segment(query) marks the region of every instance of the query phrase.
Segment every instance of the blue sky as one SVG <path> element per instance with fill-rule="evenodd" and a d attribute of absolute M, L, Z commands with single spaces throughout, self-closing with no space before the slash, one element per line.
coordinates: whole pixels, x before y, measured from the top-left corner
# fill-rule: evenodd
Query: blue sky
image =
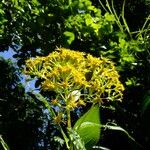
<path fill-rule="evenodd" d="M 25 87 L 26 91 L 34 90 L 35 81 L 37 80 L 31 80 L 33 81 L 26 82 L 26 76 L 22 74 L 21 77 L 21 82 Z M 14 58 L 13 57 L 14 54 L 16 54 L 16 52 L 14 52 L 12 48 L 8 48 L 10 49 L 8 51 L 0 52 L 0 57 L 4 57 L 2 58 L 13 60 L 11 61 L 16 62 L 18 61 Z"/>
<path fill-rule="evenodd" d="M 6 59 L 12 59 L 13 61 L 17 61 L 12 57 L 15 53 L 16 54 L 13 50 L 14 49 L 9 48 L 9 50 L 8 51 L 0 52 L 0 56 L 4 57 Z"/>

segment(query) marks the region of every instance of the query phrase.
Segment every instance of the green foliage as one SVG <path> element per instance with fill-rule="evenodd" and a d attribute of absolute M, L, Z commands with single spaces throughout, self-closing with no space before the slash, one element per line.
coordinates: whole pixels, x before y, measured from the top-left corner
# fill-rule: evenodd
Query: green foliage
<path fill-rule="evenodd" d="M 5 26 L 4 28 L 6 22 L 8 21 L 5 19 L 5 13 L 3 9 L 2 4 L 0 4 L 0 21 L 1 19 L 0 24 L 0 34 L 1 36 L 0 37 L 1 39 L 3 34 L 4 36 L 4 30 Z"/>
<path fill-rule="evenodd" d="M 67 39 L 67 42 L 69 46 L 72 42 L 73 42 L 75 38 L 74 33 L 67 31 L 66 32 L 65 30 L 64 35 Z"/>
<path fill-rule="evenodd" d="M 75 130 L 68 128 L 68 133 L 71 143 L 72 143 L 70 149 L 77 150 L 82 150 L 80 149 L 85 150 L 86 150 L 85 145 L 82 139 L 81 138 L 81 137 Z"/>
<path fill-rule="evenodd" d="M 83 7 L 79 8 L 78 7 L 78 12 L 73 13 L 69 18 L 65 20 L 65 24 L 66 30 L 73 31 L 75 34 L 77 39 L 87 40 L 95 37 L 96 38 L 100 39 L 102 38 L 104 34 L 108 34 L 112 32 L 112 25 L 114 21 L 114 16 L 107 13 L 103 16 L 101 15 L 101 11 L 95 7 L 90 3 L 89 4 L 87 7 L 85 2 L 84 4 L 84 1 L 81 1 L 81 3 Z M 73 2 L 72 6 L 72 10 L 74 6 L 75 7 Z M 90 1 L 85 1 L 88 2 Z"/>
<path fill-rule="evenodd" d="M 101 10 L 93 5 L 90 0 L 68 1 L 58 1 L 56 0 L 43 2 L 39 0 L 34 0 L 29 2 L 25 1 L 12 0 L 8 2 L 4 0 L 1 4 L 2 12 L 5 23 L 1 22 L 4 27 L 3 31 L 5 34 L 1 43 L 5 45 L 12 46 L 18 53 L 14 56 L 20 59 L 19 64 L 23 64 L 26 58 L 31 56 L 39 55 L 38 48 L 44 55 L 55 49 L 56 46 L 64 46 L 70 47 L 74 49 L 84 50 L 99 56 L 102 55 L 110 58 L 117 63 L 118 67 L 124 70 L 125 67 L 128 66 L 134 67 L 133 63 L 138 63 L 138 56 L 143 50 L 140 45 L 142 41 L 137 38 L 132 40 L 131 36 L 132 36 L 124 16 L 125 2 L 121 11 L 121 16 L 117 15 L 114 4 L 107 1 L 105 9 L 106 11 L 102 14 Z M 10 43 L 4 43 L 3 41 L 5 38 L 10 40 L 4 40 Z M 16 44 L 22 46 L 19 48 L 16 47 Z M 4 46 L 3 50 L 7 48 Z"/>
<path fill-rule="evenodd" d="M 38 130 L 38 128 L 42 128 L 44 120 L 45 117 L 43 115 L 42 108 L 41 104 L 31 98 L 25 91 L 24 87 L 20 82 L 20 77 L 19 79 L 20 71 L 15 67 L 16 65 L 9 60 L 6 60 L 2 58 L 0 58 L 0 66 L 1 70 L 0 77 L 0 133 L 3 137 L 4 138 L 6 143 L 9 145 L 10 149 L 14 149 L 17 150 L 21 148 L 19 147 L 25 147 L 27 148 L 36 147 L 36 141 L 40 141 L 42 138 L 42 136 L 38 138 L 38 137 L 35 136 L 39 134 L 43 135 Z"/>
<path fill-rule="evenodd" d="M 148 136 L 150 135 L 150 129 L 149 128 L 150 124 L 150 120 L 149 116 L 150 112 L 150 94 L 148 91 L 147 94 L 144 96 L 143 103 L 141 111 L 142 123 L 142 127 L 145 135 Z"/>
<path fill-rule="evenodd" d="M 96 145 L 100 138 L 101 127 L 100 120 L 99 106 L 97 105 L 93 105 L 82 117 L 78 119 L 73 128 L 74 128 L 75 132 L 76 130 L 79 135 L 80 135 L 81 139 L 82 140 L 84 141 L 86 149 L 88 150 L 92 149 L 93 146 Z"/>
<path fill-rule="evenodd" d="M 143 114 L 149 109 L 150 105 L 150 98 L 149 94 L 146 94 L 144 98 L 142 109 L 142 114 Z"/>

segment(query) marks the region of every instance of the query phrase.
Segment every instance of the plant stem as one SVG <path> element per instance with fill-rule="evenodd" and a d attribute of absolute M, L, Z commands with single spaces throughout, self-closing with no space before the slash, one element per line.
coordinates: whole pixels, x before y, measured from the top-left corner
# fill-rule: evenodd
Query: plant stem
<path fill-rule="evenodd" d="M 45 106 L 48 110 L 52 118 L 55 117 L 56 117 L 56 115 L 54 111 L 48 102 L 42 95 L 38 93 L 39 94 L 35 93 L 35 97 L 36 95 L 39 99 L 40 100 L 45 104 Z M 62 134 L 66 144 L 67 149 L 70 149 L 68 144 L 69 140 L 62 128 L 60 124 L 58 124 L 59 129 L 61 133 Z"/>
<path fill-rule="evenodd" d="M 126 130 L 119 126 L 108 125 L 106 124 L 107 125 L 102 125 L 101 128 L 104 128 L 106 131 L 106 129 L 113 130 L 117 130 L 125 133 L 130 140 L 134 142 L 138 147 L 139 145 L 139 148 L 144 149 L 144 147 L 135 140 Z"/>
<path fill-rule="evenodd" d="M 107 10 L 101 1 L 102 0 L 99 0 L 99 2 L 103 9 L 107 12 Z"/>
<path fill-rule="evenodd" d="M 124 13 L 125 9 L 124 11 L 125 5 L 125 0 L 124 0 L 122 8 L 122 16 L 121 14 L 123 22 L 128 33 L 130 37 L 131 39 L 132 37 L 132 36 L 129 28 L 125 18 Z"/>
<path fill-rule="evenodd" d="M 1 135 L 0 136 L 0 143 L 1 143 L 3 148 L 5 149 L 3 150 L 9 150 L 9 147 L 8 146 L 3 139 Z"/>
<path fill-rule="evenodd" d="M 67 120 L 68 118 L 67 124 L 68 128 L 71 128 L 71 119 L 70 110 L 67 110 Z"/>
<path fill-rule="evenodd" d="M 64 132 L 61 126 L 59 125 L 60 130 L 62 134 L 66 144 L 67 149 L 71 149 L 70 148 L 68 144 L 69 140 L 65 133 Z"/>

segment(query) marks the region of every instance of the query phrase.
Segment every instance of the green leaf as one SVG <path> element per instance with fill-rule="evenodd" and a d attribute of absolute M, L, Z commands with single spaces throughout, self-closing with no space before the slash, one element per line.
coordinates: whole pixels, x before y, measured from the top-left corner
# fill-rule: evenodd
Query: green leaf
<path fill-rule="evenodd" d="M 144 96 L 142 108 L 141 110 L 142 124 L 143 133 L 148 136 L 150 135 L 150 92 L 146 92 L 148 93 Z"/>
<path fill-rule="evenodd" d="M 115 19 L 114 15 L 107 13 L 104 15 L 106 21 L 115 21 Z"/>
<path fill-rule="evenodd" d="M 91 16 L 87 16 L 85 20 L 87 26 L 91 25 L 93 22 Z"/>
<path fill-rule="evenodd" d="M 97 144 L 96 143 L 99 141 L 100 135 L 100 130 L 101 132 L 100 126 L 101 128 L 100 123 L 100 119 L 99 106 L 97 105 L 93 105 L 88 112 L 87 112 L 78 120 L 77 121 L 74 126 L 73 129 L 77 131 L 77 132 L 80 136 L 83 141 L 84 141 L 86 149 L 88 150 L 92 149 L 93 146 Z"/>
<path fill-rule="evenodd" d="M 142 110 L 142 114 L 146 113 L 146 110 L 147 112 L 149 108 L 150 110 L 150 93 L 149 93 L 145 95 L 143 102 Z"/>
<path fill-rule="evenodd" d="M 66 38 L 67 38 L 67 42 L 69 45 L 74 41 L 75 37 L 74 33 L 72 32 L 66 31 L 63 33 Z"/>
<path fill-rule="evenodd" d="M 54 141 L 58 142 L 62 148 L 62 146 L 63 146 L 65 141 L 61 138 L 57 136 L 54 136 Z"/>

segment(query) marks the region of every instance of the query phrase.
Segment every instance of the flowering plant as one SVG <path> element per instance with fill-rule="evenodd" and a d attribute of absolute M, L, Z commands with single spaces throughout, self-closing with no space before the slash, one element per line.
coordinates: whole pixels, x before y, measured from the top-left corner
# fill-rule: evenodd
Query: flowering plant
<path fill-rule="evenodd" d="M 61 125 L 62 123 L 66 124 L 68 128 L 72 128 L 71 121 L 71 117 L 70 112 L 79 107 L 84 106 L 88 103 L 92 103 L 94 107 L 98 105 L 96 104 L 102 105 L 106 101 L 110 101 L 117 100 L 121 101 L 124 88 L 119 80 L 119 76 L 115 68 L 114 63 L 107 59 L 102 57 L 100 58 L 93 57 L 92 55 L 77 51 L 75 51 L 63 48 L 60 48 L 45 57 L 38 57 L 30 59 L 26 61 L 25 74 L 38 77 L 38 78 L 42 79 L 41 86 L 40 88 L 44 91 L 53 91 L 56 93 L 56 97 L 51 100 L 51 104 L 52 108 L 57 107 L 59 109 L 53 109 L 54 114 L 53 119 L 56 124 Z M 81 122 L 82 121 L 78 121 L 78 128 L 76 124 L 74 129 L 80 128 Z M 95 108 L 92 108 L 90 114 Z"/>

